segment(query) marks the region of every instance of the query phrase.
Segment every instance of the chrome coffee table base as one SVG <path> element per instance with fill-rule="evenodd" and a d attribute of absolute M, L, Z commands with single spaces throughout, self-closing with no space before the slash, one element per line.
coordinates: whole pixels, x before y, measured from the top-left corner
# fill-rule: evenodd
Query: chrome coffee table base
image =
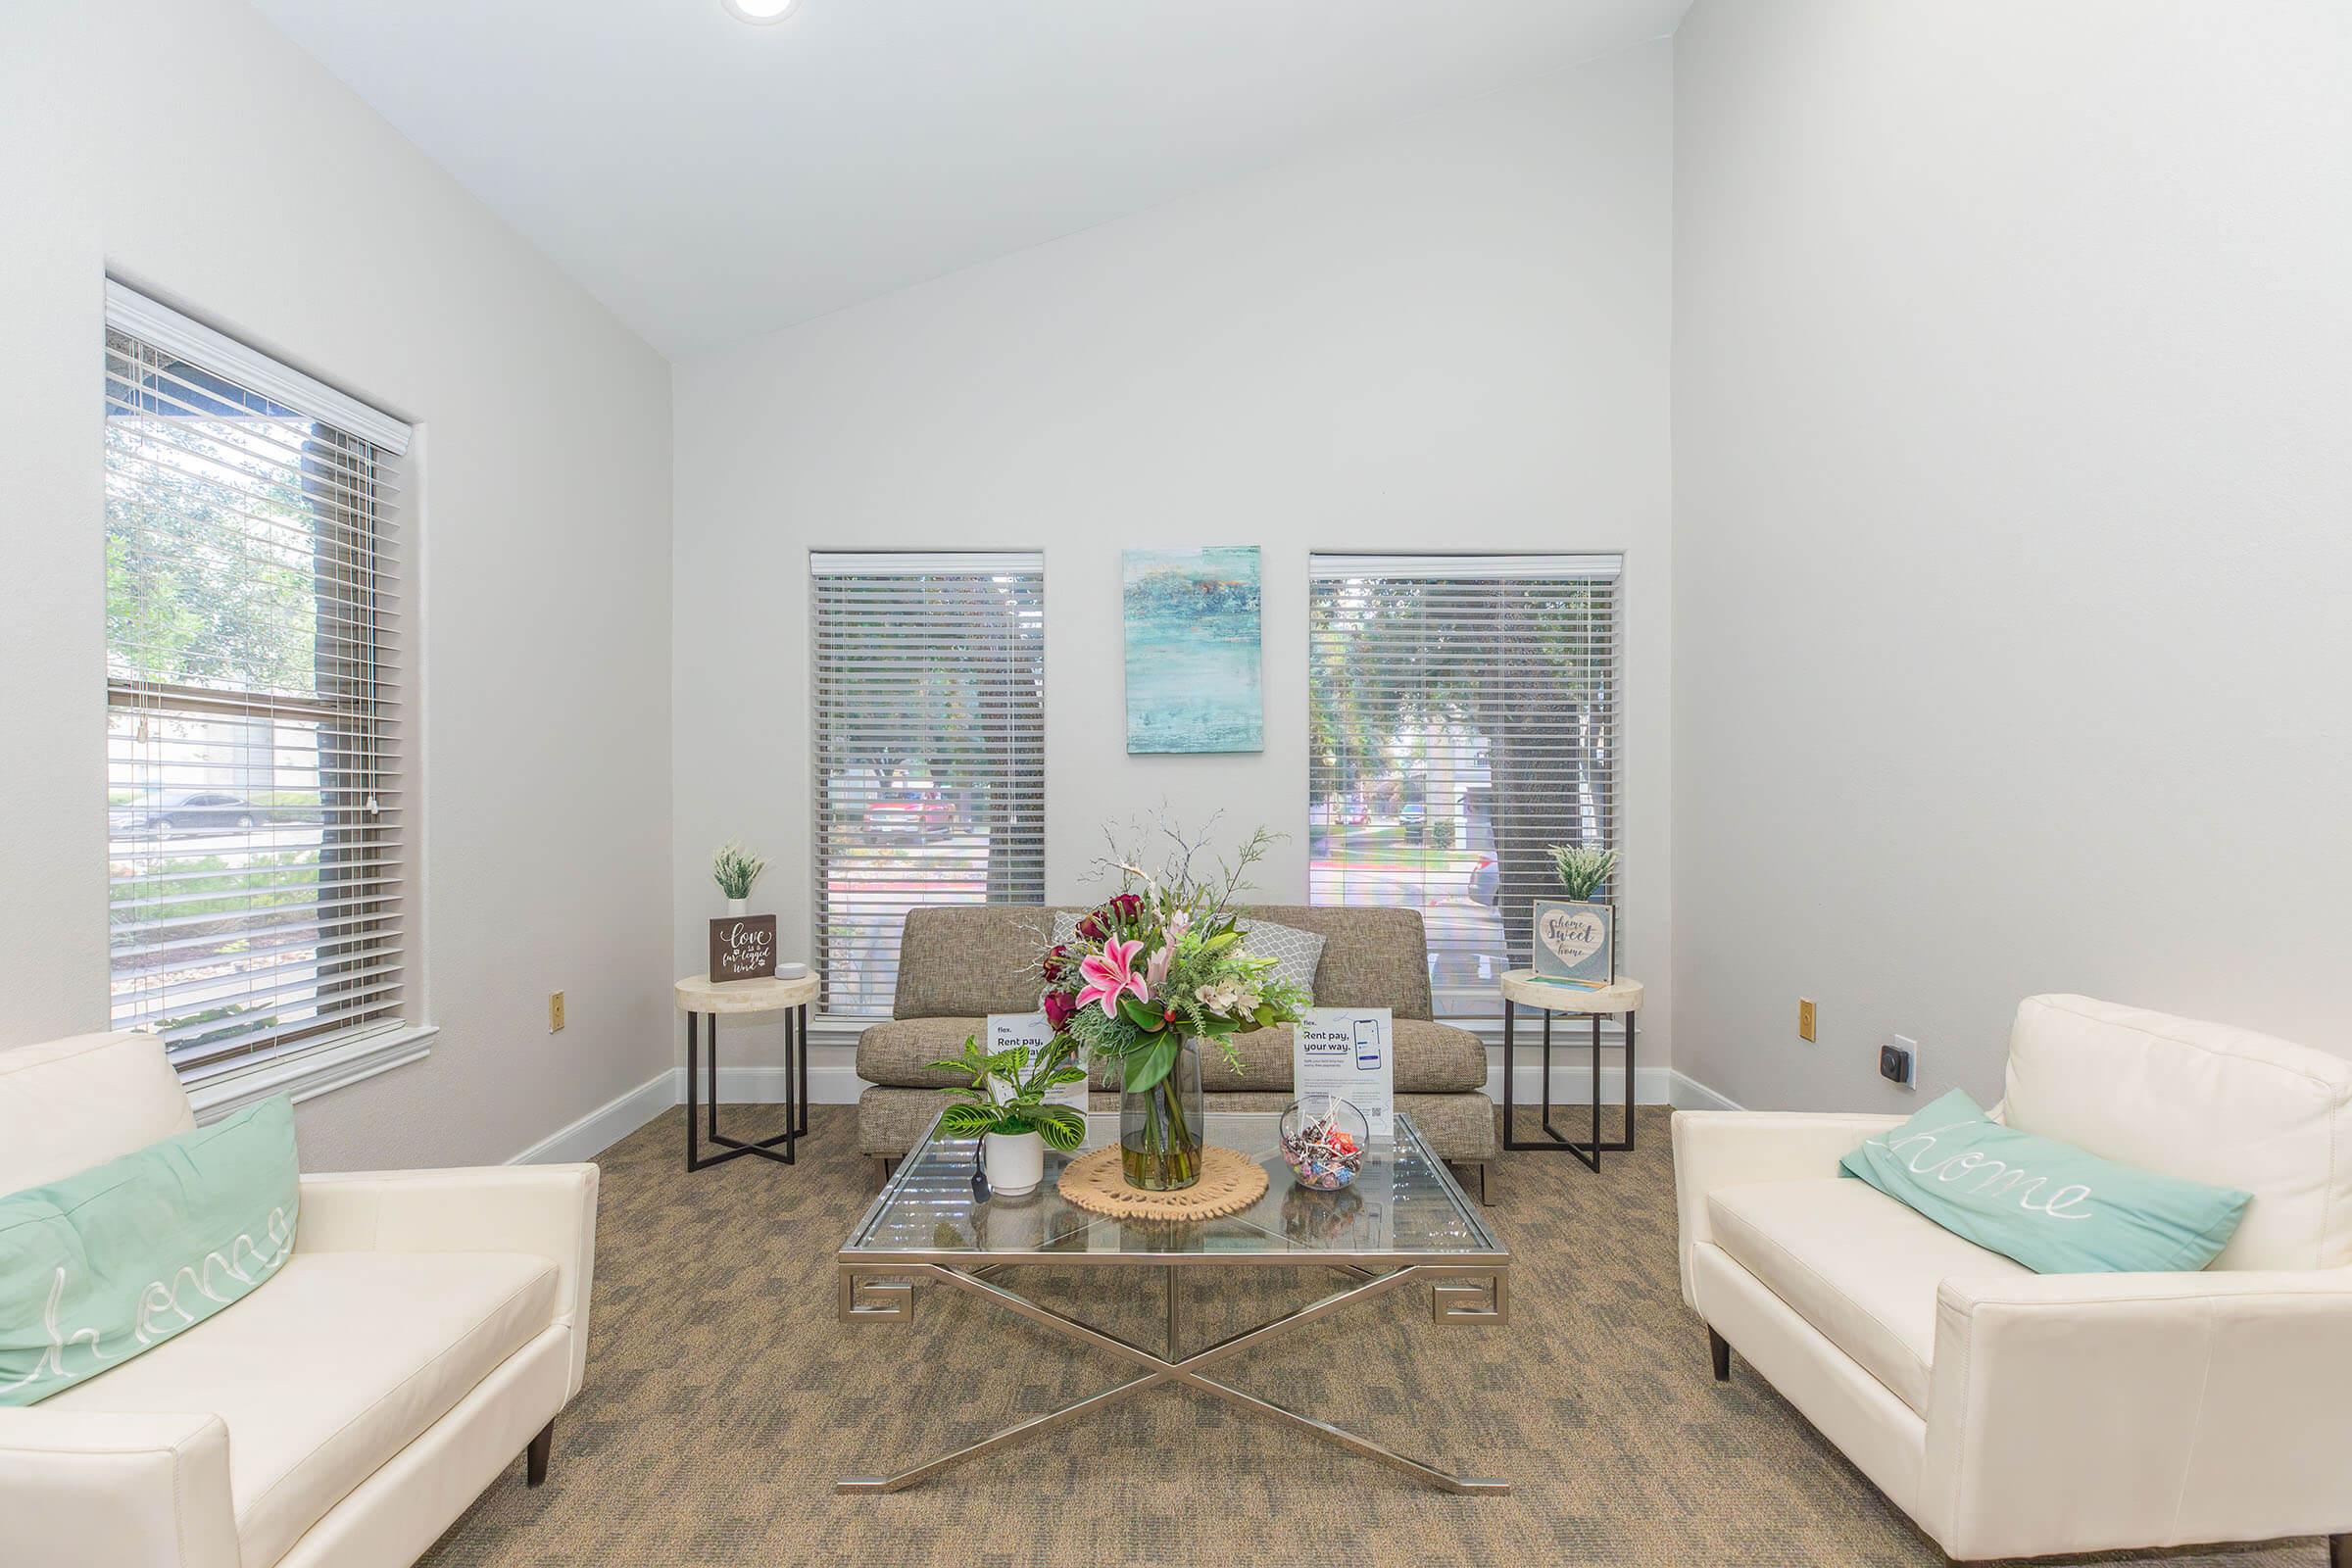
<path fill-rule="evenodd" d="M 1219 1260 L 1212 1254 L 1164 1262 L 1168 1344 L 1163 1356 L 1037 1303 L 985 1278 L 1003 1271 L 1003 1264 L 966 1268 L 930 1263 L 844 1262 L 839 1267 L 837 1314 L 844 1323 L 904 1324 L 912 1319 L 913 1280 L 935 1279 L 981 1298 L 1084 1345 L 1106 1351 L 1143 1370 L 1142 1375 L 1051 1412 L 1018 1422 L 973 1444 L 886 1477 L 850 1477 L 837 1482 L 838 1493 L 891 1493 L 910 1487 L 954 1466 L 1049 1432 L 1157 1386 L 1192 1387 L 1379 1462 L 1451 1494 L 1507 1494 L 1508 1482 L 1458 1476 L 1403 1455 L 1339 1426 L 1274 1403 L 1205 1375 L 1208 1370 L 1282 1334 L 1400 1288 L 1431 1283 L 1433 1318 L 1440 1325 L 1497 1326 L 1507 1321 L 1507 1268 L 1491 1265 L 1407 1263 L 1383 1269 L 1334 1261 L 1322 1262 L 1358 1278 L 1357 1284 L 1187 1356 L 1180 1355 L 1182 1268 Z M 1317 1260 L 1299 1256 L 1298 1265 L 1315 1266 Z"/>

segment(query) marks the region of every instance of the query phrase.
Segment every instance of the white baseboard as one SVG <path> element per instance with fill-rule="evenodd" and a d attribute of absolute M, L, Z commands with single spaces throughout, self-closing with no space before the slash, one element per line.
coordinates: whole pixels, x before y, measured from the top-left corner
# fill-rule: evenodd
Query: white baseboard
<path fill-rule="evenodd" d="M 1678 1109 L 1740 1110 L 1745 1108 L 1721 1093 L 1678 1070 L 1673 1072 L 1670 1102 Z"/>
<path fill-rule="evenodd" d="M 511 1164 L 581 1162 L 589 1160 L 675 1104 L 682 1099 L 680 1075 L 673 1069 L 662 1073 L 592 1111 L 509 1159 Z"/>

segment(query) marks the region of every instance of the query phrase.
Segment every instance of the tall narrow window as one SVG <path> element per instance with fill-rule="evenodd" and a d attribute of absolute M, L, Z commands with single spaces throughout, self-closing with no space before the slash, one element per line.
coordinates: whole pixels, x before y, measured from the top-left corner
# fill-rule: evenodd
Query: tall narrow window
<path fill-rule="evenodd" d="M 814 951 L 823 985 L 823 1011 L 836 1016 L 887 1016 L 894 999 L 900 927 L 908 908 L 929 904 L 1041 903 L 1044 895 L 1043 558 L 1027 554 L 813 554 L 812 696 Z"/>
<path fill-rule="evenodd" d="M 1567 556 L 1313 556 L 1310 560 L 1310 897 L 1313 904 L 1402 906 L 1422 910 L 1438 1012 L 1456 1017 L 1497 1013 L 1494 978 L 1504 969 L 1529 963 L 1531 901 L 1554 890 L 1547 847 L 1558 844 L 1618 845 L 1618 558 Z"/>
<path fill-rule="evenodd" d="M 112 283 L 104 344 L 107 640 L 108 863 L 112 1017 L 116 1027 L 155 1029 L 185 1076 L 397 1024 L 404 997 L 402 718 L 390 465 L 407 443 L 407 427 Z"/>

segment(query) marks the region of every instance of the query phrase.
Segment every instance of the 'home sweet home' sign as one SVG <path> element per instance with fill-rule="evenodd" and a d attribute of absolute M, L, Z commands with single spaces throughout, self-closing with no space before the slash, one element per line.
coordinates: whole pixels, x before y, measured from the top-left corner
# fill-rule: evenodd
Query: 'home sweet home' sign
<path fill-rule="evenodd" d="M 772 915 L 733 916 L 710 920 L 709 978 L 714 982 L 721 982 L 772 977 L 776 971 L 777 916 Z"/>

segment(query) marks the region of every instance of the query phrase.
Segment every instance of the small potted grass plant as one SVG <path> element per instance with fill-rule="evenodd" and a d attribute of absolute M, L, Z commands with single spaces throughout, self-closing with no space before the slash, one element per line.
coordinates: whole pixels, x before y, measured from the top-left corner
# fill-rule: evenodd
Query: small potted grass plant
<path fill-rule="evenodd" d="M 941 1130 L 950 1136 L 981 1138 L 986 1191 L 982 1196 L 1024 1197 L 1042 1182 L 1045 1148 L 1066 1152 L 1079 1148 L 1087 1134 L 1084 1115 L 1075 1107 L 1046 1101 L 1054 1089 L 1085 1081 L 1086 1071 L 1075 1063 L 1076 1043 L 1059 1035 L 1034 1056 L 1022 1046 L 989 1054 L 971 1035 L 959 1057 L 934 1061 L 932 1067 L 968 1076 L 971 1082 L 945 1091 L 956 1099 L 942 1113 Z"/>
<path fill-rule="evenodd" d="M 713 878 L 727 902 L 727 914 L 740 917 L 748 911 L 748 903 L 752 888 L 766 864 L 765 858 L 746 851 L 738 841 L 731 840 L 714 853 L 712 863 Z"/>
<path fill-rule="evenodd" d="M 1594 844 L 1565 844 L 1549 846 L 1547 852 L 1566 900 L 1535 900 L 1533 915 L 1532 957 L 1539 978 L 1595 990 L 1615 981 L 1614 904 L 1605 897 L 1620 858 L 1617 851 Z"/>

